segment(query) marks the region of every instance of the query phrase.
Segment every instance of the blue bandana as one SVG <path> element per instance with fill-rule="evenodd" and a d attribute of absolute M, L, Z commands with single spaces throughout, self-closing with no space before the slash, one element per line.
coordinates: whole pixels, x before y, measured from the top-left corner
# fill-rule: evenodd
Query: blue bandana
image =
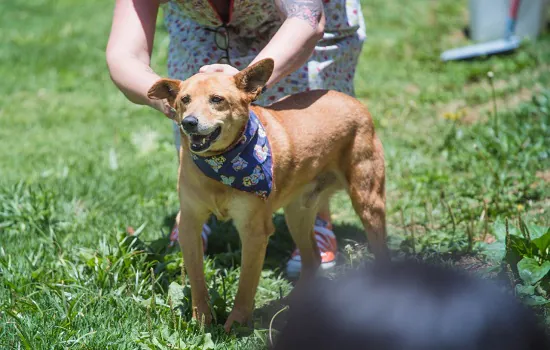
<path fill-rule="evenodd" d="M 267 199 L 272 189 L 272 154 L 268 139 L 265 130 L 257 116 L 250 110 L 249 118 L 243 134 L 237 144 L 223 153 L 215 156 L 206 157 L 202 157 L 192 153 L 192 157 L 195 163 L 204 174 L 209 177 L 226 185 L 242 191 L 253 193 L 263 199 Z"/>

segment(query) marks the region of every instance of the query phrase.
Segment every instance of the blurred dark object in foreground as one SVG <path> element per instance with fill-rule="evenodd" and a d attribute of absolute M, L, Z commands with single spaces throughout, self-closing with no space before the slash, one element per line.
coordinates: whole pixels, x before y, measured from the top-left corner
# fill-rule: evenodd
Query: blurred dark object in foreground
<path fill-rule="evenodd" d="M 280 334 L 275 345 L 275 350 L 312 349 L 429 350 L 537 350 L 550 349 L 550 342 L 534 314 L 511 295 L 504 292 L 491 282 L 451 269 L 408 261 L 382 266 L 369 266 L 334 280 L 319 278 L 297 294 L 291 303 L 287 325 Z"/>

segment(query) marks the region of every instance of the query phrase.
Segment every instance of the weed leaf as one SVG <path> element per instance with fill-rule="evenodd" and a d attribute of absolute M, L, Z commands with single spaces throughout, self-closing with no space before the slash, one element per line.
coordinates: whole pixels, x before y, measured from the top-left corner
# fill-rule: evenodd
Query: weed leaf
<path fill-rule="evenodd" d="M 506 229 L 504 221 L 500 217 L 494 222 L 493 227 L 493 232 L 497 241 L 505 241 L 506 235 Z"/>
<path fill-rule="evenodd" d="M 546 227 L 540 226 L 533 224 L 526 224 L 529 230 L 532 239 L 534 240 L 541 237 L 545 236 L 550 233 L 550 227 Z"/>
<path fill-rule="evenodd" d="M 506 253 L 506 249 L 504 241 L 498 241 L 493 243 L 487 243 L 483 242 L 479 245 L 482 247 L 482 252 L 488 259 L 497 263 L 501 262 L 505 257 Z"/>
<path fill-rule="evenodd" d="M 546 253 L 548 249 L 550 246 L 550 228 L 548 228 L 544 234 L 537 238 L 533 240 L 533 242 L 537 247 L 540 251 L 541 255 L 545 255 L 548 253 Z M 532 232 L 536 232 L 538 231 L 534 231 Z"/>
<path fill-rule="evenodd" d="M 538 306 L 545 305 L 549 303 L 550 303 L 550 300 L 548 300 L 541 296 L 537 295 L 532 295 L 525 298 L 523 298 L 524 303 L 530 306 Z"/>
<path fill-rule="evenodd" d="M 184 292 L 184 287 L 179 284 L 175 282 L 173 282 L 169 285 L 168 294 L 169 296 L 172 300 L 174 308 L 178 308 L 184 304 L 185 293 Z"/>
<path fill-rule="evenodd" d="M 211 333 L 206 333 L 204 336 L 204 343 L 202 349 L 205 350 L 214 349 L 215 347 L 215 345 L 212 339 Z"/>
<path fill-rule="evenodd" d="M 527 285 L 519 284 L 515 286 L 515 288 L 516 294 L 521 297 L 527 297 L 531 296 L 535 294 L 535 286 L 531 285 Z"/>
<path fill-rule="evenodd" d="M 514 267 L 525 257 L 531 258 L 533 256 L 531 252 L 531 246 L 534 246 L 534 244 L 521 236 L 509 235 L 506 244 L 506 253 L 505 260 Z"/>
<path fill-rule="evenodd" d="M 518 263 L 518 271 L 521 279 L 526 283 L 530 285 L 533 285 L 539 281 L 549 273 L 550 269 L 550 261 L 546 261 L 540 266 L 535 259 L 525 257 Z"/>

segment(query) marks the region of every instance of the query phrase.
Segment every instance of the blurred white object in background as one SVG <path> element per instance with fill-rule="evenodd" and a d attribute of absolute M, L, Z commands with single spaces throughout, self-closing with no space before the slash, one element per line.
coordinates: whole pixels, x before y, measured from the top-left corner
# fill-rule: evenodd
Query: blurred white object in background
<path fill-rule="evenodd" d="M 510 0 L 469 0 L 470 32 L 471 39 L 478 42 L 485 42 L 504 38 L 504 34 L 506 31 L 506 22 L 510 6 Z M 523 0 L 520 5 L 515 31 L 515 34 L 519 39 L 528 38 L 534 41 L 544 29 L 546 25 L 548 16 L 548 7 L 550 0 Z"/>

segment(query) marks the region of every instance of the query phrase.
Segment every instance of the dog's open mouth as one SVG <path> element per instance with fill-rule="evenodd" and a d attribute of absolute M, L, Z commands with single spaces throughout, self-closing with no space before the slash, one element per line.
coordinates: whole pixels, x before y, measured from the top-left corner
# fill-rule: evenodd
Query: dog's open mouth
<path fill-rule="evenodd" d="M 206 150 L 210 147 L 212 143 L 216 141 L 219 136 L 221 132 L 221 127 L 219 126 L 211 133 L 206 135 L 194 134 L 189 134 L 191 149 L 194 152 L 200 152 Z"/>

